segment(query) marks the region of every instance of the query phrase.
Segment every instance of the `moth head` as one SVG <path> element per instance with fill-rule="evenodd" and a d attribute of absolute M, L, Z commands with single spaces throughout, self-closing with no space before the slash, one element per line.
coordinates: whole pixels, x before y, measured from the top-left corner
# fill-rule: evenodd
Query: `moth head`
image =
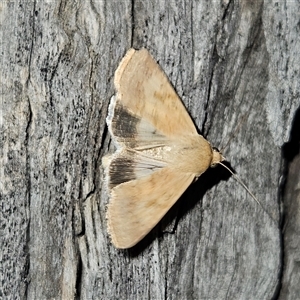
<path fill-rule="evenodd" d="M 218 164 L 218 163 L 224 161 L 225 159 L 222 155 L 222 154 L 217 148 L 213 148 L 212 158 L 211 165 L 209 166 L 214 167 Z"/>

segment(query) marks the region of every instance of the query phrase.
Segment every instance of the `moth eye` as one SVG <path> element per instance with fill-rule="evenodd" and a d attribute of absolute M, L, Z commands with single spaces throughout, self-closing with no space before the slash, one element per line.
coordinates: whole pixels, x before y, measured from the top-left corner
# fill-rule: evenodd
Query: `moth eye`
<path fill-rule="evenodd" d="M 213 163 L 213 165 L 212 163 L 210 167 L 213 168 L 217 166 L 219 164 L 217 163 Z"/>
<path fill-rule="evenodd" d="M 213 150 L 217 152 L 220 152 L 218 148 L 216 147 L 212 147 Z"/>

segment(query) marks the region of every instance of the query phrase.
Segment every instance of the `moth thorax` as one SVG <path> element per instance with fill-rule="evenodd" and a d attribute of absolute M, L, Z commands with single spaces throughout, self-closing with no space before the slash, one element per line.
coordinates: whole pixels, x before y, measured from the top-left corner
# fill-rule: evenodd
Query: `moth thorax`
<path fill-rule="evenodd" d="M 222 155 L 218 150 L 213 149 L 212 157 L 211 166 L 212 167 L 219 163 L 220 162 L 224 161 L 225 159 Z"/>

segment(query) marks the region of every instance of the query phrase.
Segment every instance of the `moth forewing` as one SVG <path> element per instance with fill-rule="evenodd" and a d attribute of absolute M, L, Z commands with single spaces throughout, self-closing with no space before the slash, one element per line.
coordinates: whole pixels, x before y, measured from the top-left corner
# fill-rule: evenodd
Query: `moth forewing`
<path fill-rule="evenodd" d="M 187 134 L 198 134 L 192 121 L 183 104 L 177 95 L 165 74 L 154 60 L 146 49 L 142 49 L 138 51 L 130 49 L 122 60 L 115 74 L 115 85 L 117 92 L 117 97 L 125 107 L 137 117 L 143 120 L 147 120 L 152 126 L 162 134 L 168 137 L 177 136 L 181 136 Z"/>
<path fill-rule="evenodd" d="M 124 183 L 119 185 L 112 189 L 111 198 L 107 209 L 108 226 L 109 232 L 111 236 L 113 244 L 118 248 L 128 248 L 133 246 L 138 242 L 157 224 L 170 208 L 178 199 L 194 179 L 194 175 L 183 173 L 179 174 L 173 169 L 165 167 L 146 177 Z"/>

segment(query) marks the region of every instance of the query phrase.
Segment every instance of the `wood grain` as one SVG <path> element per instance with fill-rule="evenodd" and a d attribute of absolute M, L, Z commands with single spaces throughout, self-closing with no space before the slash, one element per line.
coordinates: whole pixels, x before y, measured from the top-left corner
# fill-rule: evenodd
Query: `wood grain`
<path fill-rule="evenodd" d="M 120 60 L 129 48 L 147 48 L 157 60 L 186 106 L 199 131 L 219 149 L 234 135 L 224 154 L 232 167 L 275 219 L 279 219 L 281 201 L 285 201 L 284 210 L 290 212 L 299 181 L 293 180 L 284 185 L 286 193 L 281 193 L 283 179 L 298 166 L 296 142 L 294 159 L 288 162 L 281 149 L 290 139 L 292 126 L 299 104 L 299 4 L 294 1 L 158 1 L 82 1 L 78 2 L 66 1 L 33 2 L 29 1 L 2 1 L 0 6 L 1 38 L 1 135 L 1 209 L 0 213 L 1 231 L 0 296 L 6 299 L 270 299 L 297 299 L 298 276 L 285 263 L 292 261 L 298 251 L 298 245 L 293 246 L 293 232 L 299 232 L 299 222 L 295 221 L 283 230 L 272 223 L 268 217 L 243 189 L 220 167 L 210 170 L 185 193 L 179 203 L 150 234 L 147 240 L 130 251 L 118 251 L 110 244 L 105 221 L 105 208 L 108 198 L 103 189 L 103 173 L 100 167 L 102 155 L 113 151 L 105 122 L 109 100 L 114 93 L 113 75 Z M 180 218 L 175 234 L 162 234 L 163 229 L 174 222 L 178 210 Z M 300 220 L 295 209 L 292 220 Z M 245 115 L 245 121 L 239 125 Z"/>

